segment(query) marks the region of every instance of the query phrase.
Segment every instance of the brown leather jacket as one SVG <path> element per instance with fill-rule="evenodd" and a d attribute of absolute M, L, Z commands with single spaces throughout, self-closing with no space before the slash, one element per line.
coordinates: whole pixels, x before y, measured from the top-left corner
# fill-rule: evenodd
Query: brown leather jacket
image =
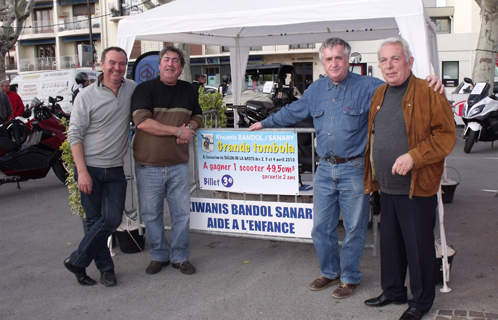
<path fill-rule="evenodd" d="M 409 148 L 409 153 L 415 163 L 411 171 L 411 183 L 409 197 L 416 196 L 428 197 L 437 193 L 444 167 L 444 159 L 452 150 L 456 142 L 455 124 L 450 105 L 445 95 L 434 91 L 434 87 L 430 88 L 426 80 L 417 78 L 412 74 L 402 103 L 407 132 Z M 365 157 L 364 193 L 369 193 L 380 189 L 379 185 L 375 178 L 375 169 L 371 158 L 374 135 L 374 119 L 382 105 L 387 85 L 387 83 L 378 88 L 371 101 L 368 125 L 368 136 Z"/>

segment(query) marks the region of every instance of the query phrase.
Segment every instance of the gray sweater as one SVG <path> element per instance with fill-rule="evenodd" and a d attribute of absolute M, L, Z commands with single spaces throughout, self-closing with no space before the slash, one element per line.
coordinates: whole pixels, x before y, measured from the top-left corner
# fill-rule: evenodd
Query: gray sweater
<path fill-rule="evenodd" d="M 68 141 L 72 147 L 79 143 L 83 144 L 85 160 L 87 166 L 103 168 L 108 168 L 122 166 L 124 163 L 124 158 L 129 137 L 130 116 L 131 108 L 131 97 L 137 84 L 133 80 L 124 79 L 116 97 L 111 89 L 104 87 L 100 80 L 89 86 L 79 93 L 79 98 L 75 100 L 72 110 L 68 135 Z"/>

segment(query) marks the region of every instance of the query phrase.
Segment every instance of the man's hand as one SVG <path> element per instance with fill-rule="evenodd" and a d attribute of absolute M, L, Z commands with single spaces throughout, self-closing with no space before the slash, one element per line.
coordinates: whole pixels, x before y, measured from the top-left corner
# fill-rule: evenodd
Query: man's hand
<path fill-rule="evenodd" d="M 177 144 L 179 144 L 179 139 L 180 140 L 186 140 L 186 142 L 180 142 L 181 143 L 187 143 L 192 140 L 193 137 L 197 135 L 196 134 L 195 130 L 192 130 L 185 126 L 187 125 L 184 124 L 180 127 L 181 131 L 181 135 L 179 135 L 177 140 Z"/>
<path fill-rule="evenodd" d="M 189 142 L 189 141 L 185 139 L 177 138 L 176 141 L 177 144 L 188 144 Z"/>
<path fill-rule="evenodd" d="M 258 123 L 255 123 L 249 127 L 249 131 L 259 130 L 263 129 L 263 127 L 260 122 L 256 122 Z"/>
<path fill-rule="evenodd" d="M 445 92 L 445 87 L 437 76 L 433 75 L 430 75 L 426 77 L 426 80 L 431 83 L 429 83 L 429 87 L 435 86 L 434 89 L 434 91 L 438 91 L 438 89 L 440 94 L 446 93 Z"/>
<path fill-rule="evenodd" d="M 392 173 L 393 175 L 397 174 L 401 175 L 405 175 L 413 168 L 414 164 L 412 157 L 407 153 L 397 158 L 392 168 Z"/>
<path fill-rule="evenodd" d="M 78 186 L 80 190 L 80 191 L 86 194 L 90 194 L 92 190 L 92 180 L 88 172 L 89 171 L 84 170 L 86 171 L 80 172 L 82 173 L 78 172 Z"/>

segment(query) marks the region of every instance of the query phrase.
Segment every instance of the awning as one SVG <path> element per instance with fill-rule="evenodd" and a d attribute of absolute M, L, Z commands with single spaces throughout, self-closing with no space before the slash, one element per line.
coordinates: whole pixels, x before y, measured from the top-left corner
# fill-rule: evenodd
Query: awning
<path fill-rule="evenodd" d="M 48 39 L 39 39 L 25 40 L 21 40 L 20 43 L 22 45 L 30 45 L 49 44 L 55 44 L 56 41 L 55 38 L 50 38 Z"/>
<path fill-rule="evenodd" d="M 426 10 L 430 17 L 450 17 L 454 16 L 454 7 L 426 7 Z"/>
<path fill-rule="evenodd" d="M 82 35 L 66 37 L 62 37 L 62 42 L 68 42 L 85 41 L 89 41 L 89 36 L 87 33 L 86 35 Z M 92 34 L 92 39 L 95 40 L 99 40 L 101 37 L 99 33 L 95 34 Z"/>
<path fill-rule="evenodd" d="M 53 7 L 53 2 L 51 1 L 49 2 L 35 2 L 33 9 L 34 7 L 34 9 L 45 8 L 49 8 Z"/>
<path fill-rule="evenodd" d="M 58 1 L 59 5 L 67 5 L 82 4 L 86 4 L 87 2 L 87 0 L 60 0 Z M 91 3 L 98 2 L 98 0 L 90 0 Z"/>

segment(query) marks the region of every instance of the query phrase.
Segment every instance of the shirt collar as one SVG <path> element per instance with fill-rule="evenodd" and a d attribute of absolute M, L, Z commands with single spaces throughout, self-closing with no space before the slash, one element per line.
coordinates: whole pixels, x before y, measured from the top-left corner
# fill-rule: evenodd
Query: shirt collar
<path fill-rule="evenodd" d="M 330 90 L 337 86 L 341 89 L 344 90 L 346 90 L 348 82 L 351 78 L 351 72 L 348 71 L 347 75 L 346 76 L 340 83 L 336 84 L 331 81 L 330 78 L 326 77 L 329 79 L 327 86 L 327 90 Z"/>

